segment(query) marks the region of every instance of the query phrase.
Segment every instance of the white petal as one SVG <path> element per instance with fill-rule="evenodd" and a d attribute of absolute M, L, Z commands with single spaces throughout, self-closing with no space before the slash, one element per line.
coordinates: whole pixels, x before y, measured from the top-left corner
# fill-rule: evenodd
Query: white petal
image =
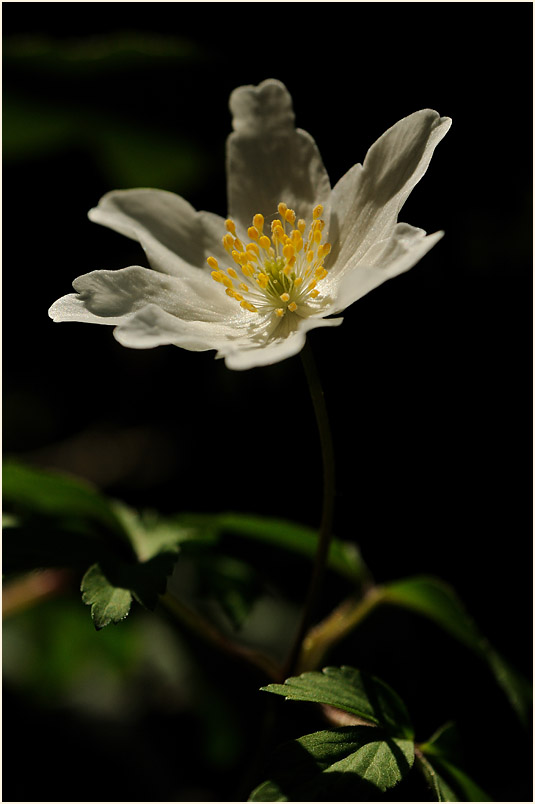
<path fill-rule="evenodd" d="M 394 228 L 400 209 L 413 188 L 426 171 L 436 146 L 445 135 L 451 124 L 450 118 L 440 118 L 437 112 L 427 109 L 415 113 L 401 120 L 381 136 L 368 152 L 363 165 L 357 164 L 337 183 L 332 194 L 331 226 L 328 238 L 334 243 L 329 262 L 336 273 L 343 271 L 348 261 L 356 259 L 366 261 L 366 253 L 373 244 L 390 236 Z"/>
<path fill-rule="evenodd" d="M 340 312 L 378 286 L 389 279 L 411 269 L 445 234 L 440 231 L 427 236 L 424 231 L 400 222 L 396 227 L 394 235 L 386 241 L 381 241 L 368 251 L 366 263 L 355 263 L 343 276 L 336 293 L 336 299 L 327 314 L 332 314 Z"/>
<path fill-rule="evenodd" d="M 225 358 L 225 364 L 229 369 L 244 370 L 256 367 L 274 364 L 294 355 L 301 351 L 305 344 L 307 332 L 315 328 L 337 326 L 341 324 L 343 319 L 308 318 L 299 320 L 296 330 L 284 337 L 276 338 L 263 345 L 254 346 L 254 341 L 241 341 L 221 349 L 217 356 Z"/>
<path fill-rule="evenodd" d="M 270 79 L 257 86 L 241 86 L 233 92 L 230 99 L 234 130 L 227 141 L 227 169 L 229 213 L 243 228 L 249 226 L 253 215 L 260 212 L 267 218 L 277 213 L 277 205 L 282 200 L 296 211 L 299 218 L 311 219 L 313 207 L 320 202 L 324 207 L 324 218 L 328 220 L 330 201 L 330 182 L 315 142 L 307 132 L 295 128 L 291 96 L 284 85 L 278 81 Z"/>
<path fill-rule="evenodd" d="M 200 267 L 207 274 L 206 257 L 211 256 L 221 259 L 227 259 L 221 240 L 226 231 L 223 219 L 211 213 L 196 211 L 189 203 L 179 196 L 169 192 L 151 189 L 133 189 L 109 192 L 100 200 L 98 206 L 89 212 L 90 220 L 108 227 L 140 243 L 143 248 L 152 267 L 156 270 L 167 274 L 192 276 Z"/>
<path fill-rule="evenodd" d="M 235 305 L 222 291 L 222 287 L 210 279 L 206 284 L 195 277 L 191 279 L 167 276 L 138 265 L 115 271 L 95 271 L 78 277 L 72 284 L 78 295 L 70 294 L 57 301 L 50 309 L 49 314 L 55 321 L 81 321 L 114 325 L 151 303 L 172 314 L 186 320 L 223 321 L 230 319 L 235 313 Z"/>
<path fill-rule="evenodd" d="M 114 336 L 123 346 L 136 349 L 145 349 L 152 348 L 162 345 L 174 345 L 192 351 L 202 351 L 221 348 L 229 338 L 236 336 L 236 331 L 233 326 L 222 323 L 190 320 L 186 321 L 176 317 L 153 304 L 149 304 L 124 321 L 121 325 L 114 330 Z"/>

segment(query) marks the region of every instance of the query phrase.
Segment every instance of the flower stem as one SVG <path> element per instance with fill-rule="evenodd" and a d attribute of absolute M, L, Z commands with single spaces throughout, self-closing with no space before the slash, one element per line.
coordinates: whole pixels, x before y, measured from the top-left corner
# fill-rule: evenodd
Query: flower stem
<path fill-rule="evenodd" d="M 290 652 L 284 668 L 284 677 L 290 676 L 294 671 L 300 655 L 302 644 L 312 619 L 321 590 L 331 541 L 334 509 L 335 478 L 334 454 L 331 430 L 323 392 L 315 361 L 310 345 L 306 342 L 301 354 L 302 361 L 312 400 L 319 433 L 323 467 L 323 497 L 322 514 L 318 537 L 318 541 L 314 564 L 299 626 Z"/>

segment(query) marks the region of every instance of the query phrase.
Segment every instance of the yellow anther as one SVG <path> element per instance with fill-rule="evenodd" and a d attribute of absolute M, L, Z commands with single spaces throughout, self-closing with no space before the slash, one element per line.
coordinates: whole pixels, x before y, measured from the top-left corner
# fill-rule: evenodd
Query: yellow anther
<path fill-rule="evenodd" d="M 315 229 L 313 238 L 315 243 L 318 244 L 321 242 L 321 237 L 322 237 L 321 233 L 321 229 L 319 227 Z"/>
<path fill-rule="evenodd" d="M 239 301 L 243 301 L 243 297 L 231 288 L 226 288 L 225 293 L 230 297 L 235 299 Z"/>
<path fill-rule="evenodd" d="M 264 221 L 264 216 L 259 213 L 254 215 L 253 220 L 253 224 L 257 230 L 261 233 L 263 231 Z"/>
<path fill-rule="evenodd" d="M 218 268 L 218 264 L 217 260 L 214 257 L 210 256 L 206 259 L 208 264 L 212 269 L 217 270 Z"/>
<path fill-rule="evenodd" d="M 253 266 L 249 263 L 245 263 L 245 264 L 241 266 L 243 274 L 248 277 L 252 277 L 254 274 L 254 270 Z"/>
<path fill-rule="evenodd" d="M 233 250 L 231 253 L 231 255 L 234 260 L 237 264 L 240 264 L 239 258 L 240 256 L 240 252 Z"/>
<path fill-rule="evenodd" d="M 325 243 L 318 248 L 318 256 L 319 258 L 323 258 L 329 254 L 331 250 L 331 244 L 329 243 Z"/>
<path fill-rule="evenodd" d="M 283 248 L 283 254 L 286 259 L 289 260 L 295 255 L 295 249 L 293 244 L 291 243 L 287 243 Z"/>
<path fill-rule="evenodd" d="M 250 243 L 246 246 L 246 250 L 252 254 L 253 254 L 258 257 L 259 253 L 259 249 L 257 244 L 255 243 Z"/>
<path fill-rule="evenodd" d="M 266 274 L 262 273 L 261 273 L 257 276 L 256 280 L 260 287 L 264 289 L 266 288 L 269 282 L 269 278 Z"/>
<path fill-rule="evenodd" d="M 312 262 L 314 258 L 314 252 L 313 250 L 309 250 L 306 255 L 307 262 Z"/>
<path fill-rule="evenodd" d="M 252 240 L 256 240 L 259 238 L 260 234 L 257 228 L 253 226 L 252 226 L 248 228 L 247 233 L 248 231 L 248 235 Z"/>
<path fill-rule="evenodd" d="M 222 238 L 222 239 L 225 249 L 229 252 L 233 249 L 234 245 L 234 238 L 232 234 L 228 233 Z"/>
<path fill-rule="evenodd" d="M 220 283 L 222 279 L 223 274 L 219 271 L 212 271 L 211 274 L 213 280 Z"/>
<path fill-rule="evenodd" d="M 295 302 L 291 302 L 288 306 L 288 308 L 291 312 L 295 312 L 297 309 L 297 305 Z"/>
<path fill-rule="evenodd" d="M 234 245 L 237 250 L 242 251 L 244 247 L 241 241 L 237 238 L 235 238 L 234 241 Z"/>
<path fill-rule="evenodd" d="M 249 291 L 249 288 L 247 284 L 243 282 L 239 284 L 239 288 L 243 291 L 245 292 Z"/>
<path fill-rule="evenodd" d="M 257 308 L 252 304 L 251 303 L 244 300 L 240 301 L 240 306 L 244 309 L 248 310 L 250 312 L 257 312 Z"/>
<path fill-rule="evenodd" d="M 327 276 L 327 270 L 321 266 L 315 270 L 315 276 L 318 281 L 321 280 Z"/>
<path fill-rule="evenodd" d="M 229 267 L 228 269 L 227 267 L 227 272 L 232 278 L 237 279 L 238 277 L 238 275 L 236 271 L 231 267 Z"/>
<path fill-rule="evenodd" d="M 284 292 L 284 293 L 280 295 L 280 299 L 284 302 L 286 303 L 287 302 L 290 300 L 290 295 L 286 292 Z"/>
<path fill-rule="evenodd" d="M 236 231 L 235 222 L 230 219 L 225 220 L 225 224 L 227 231 L 231 233 L 235 236 L 236 235 Z"/>
<path fill-rule="evenodd" d="M 306 221 L 303 219 L 299 219 L 297 224 L 297 228 L 301 234 L 302 235 L 303 235 L 306 229 Z"/>
<path fill-rule="evenodd" d="M 297 252 L 301 250 L 303 246 L 303 242 L 300 231 L 296 229 L 292 231 L 291 236 L 291 240 Z"/>
<path fill-rule="evenodd" d="M 303 282 L 303 278 L 301 277 L 296 277 L 296 278 L 294 281 L 294 285 L 295 287 L 299 287 L 302 283 Z"/>
<path fill-rule="evenodd" d="M 285 311 L 284 310 L 283 308 L 277 308 L 275 311 L 276 316 L 280 318 L 280 317 L 284 316 Z"/>
<path fill-rule="evenodd" d="M 313 219 L 315 220 L 319 219 L 323 212 L 323 205 L 319 204 L 313 208 Z"/>
<path fill-rule="evenodd" d="M 233 286 L 232 280 L 230 278 L 223 274 L 221 274 L 221 277 L 220 282 L 228 288 L 232 288 Z"/>
<path fill-rule="evenodd" d="M 296 214 L 294 210 L 287 208 L 284 214 L 284 217 L 287 222 L 293 225 L 294 222 L 296 217 Z"/>
<path fill-rule="evenodd" d="M 284 202 L 280 202 L 278 205 L 278 211 L 283 219 L 288 208 L 286 204 Z"/>
<path fill-rule="evenodd" d="M 310 293 L 309 295 L 313 298 L 315 298 L 319 295 L 319 291 L 315 289 L 313 289 Z"/>
<path fill-rule="evenodd" d="M 270 238 L 264 235 L 260 237 L 259 242 L 260 246 L 264 249 L 267 250 L 270 248 L 271 244 Z"/>

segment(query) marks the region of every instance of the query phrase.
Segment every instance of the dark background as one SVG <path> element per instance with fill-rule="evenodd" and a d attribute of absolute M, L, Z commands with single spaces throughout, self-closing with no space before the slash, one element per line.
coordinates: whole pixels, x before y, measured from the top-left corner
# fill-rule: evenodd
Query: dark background
<path fill-rule="evenodd" d="M 485 634 L 519 671 L 531 675 L 531 412 L 532 408 L 531 163 L 531 4 L 519 3 L 3 3 L 4 181 L 4 454 L 87 477 L 107 493 L 134 506 L 167 512 L 239 510 L 286 517 L 315 526 L 320 516 L 321 467 L 313 417 L 298 356 L 272 367 L 233 373 L 209 353 L 190 353 L 171 347 L 136 352 L 122 348 L 108 327 L 51 323 L 46 311 L 78 275 L 94 270 L 146 263 L 138 245 L 88 221 L 86 213 L 111 188 L 155 186 L 182 194 L 196 207 L 226 215 L 224 145 L 231 126 L 227 98 L 234 87 L 279 77 L 292 92 L 298 125 L 315 136 L 333 185 L 390 125 L 419 108 L 430 107 L 453 119 L 453 128 L 438 147 L 429 170 L 404 207 L 399 219 L 432 232 L 444 228 L 446 236 L 413 270 L 375 290 L 347 311 L 342 327 L 310 334 L 332 417 L 338 472 L 336 534 L 357 541 L 378 582 L 426 572 L 453 584 Z M 185 728 L 193 745 L 203 725 L 162 714 L 162 706 L 148 707 L 127 738 L 124 723 L 93 719 L 90 727 L 66 706 L 10 679 L 4 698 L 4 800 L 229 800 L 236 795 L 233 782 L 239 755 L 199 767 L 183 748 Z M 421 740 L 450 717 L 460 721 L 469 755 L 466 767 L 496 800 L 529 800 L 531 750 L 493 682 L 466 652 L 425 624 L 394 614 L 374 619 L 338 659 L 378 673 L 406 696 Z M 256 678 L 243 700 L 233 687 L 226 697 L 227 715 L 247 734 Z M 260 424 L 268 411 L 271 425 L 248 436 L 241 414 L 246 403 Z M 507 771 L 518 748 L 515 766 L 527 769 L 510 783 Z M 97 772 L 104 767 L 111 771 L 103 791 Z M 66 758 L 66 770 L 56 767 L 57 756 Z"/>

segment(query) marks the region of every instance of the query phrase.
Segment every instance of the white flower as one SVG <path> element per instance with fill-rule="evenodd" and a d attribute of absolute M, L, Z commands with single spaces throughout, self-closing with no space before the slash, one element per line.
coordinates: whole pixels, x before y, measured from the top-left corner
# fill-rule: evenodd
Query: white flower
<path fill-rule="evenodd" d="M 425 173 L 435 148 L 452 123 L 428 108 L 404 118 L 383 134 L 369 150 L 363 164 L 355 164 L 332 189 L 315 142 L 307 132 L 295 128 L 291 97 L 285 87 L 275 79 L 236 89 L 230 99 L 234 130 L 227 142 L 227 158 L 229 219 L 194 209 L 180 196 L 151 188 L 110 192 L 89 212 L 89 218 L 141 243 L 153 270 L 134 265 L 117 271 L 97 270 L 79 277 L 72 283 L 76 293 L 61 297 L 48 311 L 54 321 L 77 321 L 115 325 L 114 335 L 121 344 L 133 348 L 149 348 L 168 343 L 196 352 L 215 348 L 230 369 L 243 369 L 275 363 L 301 351 L 310 328 L 340 325 L 342 318 L 330 318 L 388 279 L 410 269 L 442 237 L 443 231 L 427 236 L 423 230 L 397 221 L 398 213 L 413 188 Z"/>

